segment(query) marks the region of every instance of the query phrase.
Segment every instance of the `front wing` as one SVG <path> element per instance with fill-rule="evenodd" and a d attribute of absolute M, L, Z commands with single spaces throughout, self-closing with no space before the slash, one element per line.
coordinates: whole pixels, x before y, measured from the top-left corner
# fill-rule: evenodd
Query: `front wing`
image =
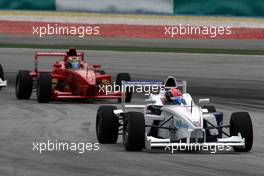
<path fill-rule="evenodd" d="M 218 142 L 205 142 L 199 143 L 183 142 L 179 142 L 181 141 L 174 142 L 169 139 L 162 139 L 149 136 L 146 136 L 145 144 L 145 148 L 149 149 L 157 147 L 162 147 L 166 148 L 173 147 L 183 147 L 190 148 L 196 146 L 194 145 L 201 147 L 208 146 L 212 146 L 219 147 L 217 146 L 226 147 L 245 147 L 245 139 L 241 137 L 241 135 L 239 132 L 238 136 L 233 136 L 226 138 L 221 138 L 216 141 Z"/>

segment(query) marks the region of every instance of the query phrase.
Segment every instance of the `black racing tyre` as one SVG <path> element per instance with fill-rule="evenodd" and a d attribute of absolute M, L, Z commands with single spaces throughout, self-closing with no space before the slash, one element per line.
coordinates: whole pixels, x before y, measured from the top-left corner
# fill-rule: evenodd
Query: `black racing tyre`
<path fill-rule="evenodd" d="M 113 111 L 117 109 L 115 106 L 100 106 L 97 112 L 96 123 L 96 132 L 97 138 L 99 143 L 104 144 L 114 144 L 117 142 L 119 130 L 119 122 L 118 118 L 114 113 Z"/>
<path fill-rule="evenodd" d="M 207 109 L 209 113 L 213 113 L 216 112 L 216 108 L 213 106 L 204 106 L 201 108 L 206 109 Z"/>
<path fill-rule="evenodd" d="M 4 73 L 2 65 L 0 63 L 0 77 L 2 80 L 3 82 L 4 80 Z M 2 88 L 3 87 L 0 87 L 0 91 Z"/>
<path fill-rule="evenodd" d="M 251 119 L 249 114 L 247 113 L 249 112 L 234 112 L 236 113 L 232 113 L 230 121 L 230 134 L 231 136 L 238 135 L 239 132 L 244 139 L 245 137 L 245 146 L 244 148 L 238 147 L 233 147 L 234 151 L 239 152 L 247 152 L 251 150 L 253 143 L 253 128 Z"/>
<path fill-rule="evenodd" d="M 144 114 L 139 112 L 129 112 L 125 114 L 125 118 L 123 130 L 123 142 L 126 150 L 129 151 L 141 151 L 145 146 L 145 123 Z"/>
<path fill-rule="evenodd" d="M 20 70 L 17 75 L 16 80 L 15 88 L 16 94 L 17 99 L 30 99 L 32 93 L 33 81 L 32 77 L 30 75 L 30 71 L 22 70 Z"/>
<path fill-rule="evenodd" d="M 0 77 L 4 82 L 4 73 L 2 65 L 0 63 Z"/>
<path fill-rule="evenodd" d="M 37 86 L 37 99 L 39 103 L 48 103 L 51 99 L 52 83 L 52 78 L 50 74 L 51 73 L 45 72 L 41 72 L 38 79 Z"/>
<path fill-rule="evenodd" d="M 102 74 L 100 75 L 105 75 L 106 74 L 104 70 L 96 70 L 96 72 Z"/>
<path fill-rule="evenodd" d="M 121 87 L 122 80 L 123 81 L 131 81 L 131 77 L 129 73 L 118 73 L 117 76 L 116 80 L 116 84 L 120 86 Z M 128 90 L 130 89 L 128 87 L 126 90 L 126 95 L 125 102 L 131 102 L 132 96 L 132 91 Z M 119 97 L 118 102 L 121 102 L 121 98 L 120 99 Z"/>

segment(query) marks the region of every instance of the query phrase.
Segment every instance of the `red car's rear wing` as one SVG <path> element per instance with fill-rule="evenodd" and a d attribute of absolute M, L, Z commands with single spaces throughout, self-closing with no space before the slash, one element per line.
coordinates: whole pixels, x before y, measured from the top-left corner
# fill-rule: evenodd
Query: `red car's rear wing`
<path fill-rule="evenodd" d="M 38 70 L 38 58 L 41 57 L 63 57 L 65 62 L 67 59 L 67 54 L 64 52 L 36 52 L 35 55 L 34 60 L 35 58 L 35 72 L 39 71 Z M 82 58 L 81 59 L 83 62 L 84 58 L 84 52 L 77 52 L 77 56 Z"/>

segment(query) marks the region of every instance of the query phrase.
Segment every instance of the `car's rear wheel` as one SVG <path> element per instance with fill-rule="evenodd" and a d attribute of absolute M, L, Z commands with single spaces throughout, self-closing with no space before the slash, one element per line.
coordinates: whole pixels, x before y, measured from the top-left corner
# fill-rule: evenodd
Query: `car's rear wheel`
<path fill-rule="evenodd" d="M 125 114 L 125 117 L 123 131 L 123 142 L 126 150 L 129 151 L 141 151 L 145 146 L 145 123 L 144 114 L 139 112 L 129 112 Z"/>
<path fill-rule="evenodd" d="M 118 118 L 114 113 L 113 111 L 118 108 L 114 107 L 116 106 L 100 106 L 97 112 L 96 123 L 96 133 L 99 143 L 106 144 L 114 144 L 117 142 L 119 129 L 119 122 Z"/>
<path fill-rule="evenodd" d="M 16 80 L 16 85 L 15 89 L 16 91 L 16 95 L 17 99 L 29 99 L 31 97 L 33 84 L 33 80 L 31 76 L 30 75 L 30 71 L 20 70 L 17 75 Z"/>
<path fill-rule="evenodd" d="M 52 83 L 52 79 L 50 73 L 46 72 L 41 72 L 43 73 L 40 73 L 37 84 L 37 99 L 39 103 L 48 103 L 51 99 Z"/>
<path fill-rule="evenodd" d="M 245 138 L 245 147 L 233 147 L 234 151 L 239 152 L 247 152 L 251 150 L 253 143 L 253 131 L 252 122 L 249 114 L 247 113 L 249 112 L 234 112 L 236 113 L 232 113 L 230 121 L 230 134 L 231 136 L 238 135 L 239 132 L 244 140 Z"/>
<path fill-rule="evenodd" d="M 122 84 L 121 86 L 122 81 L 131 81 L 131 77 L 129 73 L 119 73 L 118 75 L 117 73 L 116 84 L 120 86 L 120 89 L 123 89 L 121 88 Z M 125 102 L 130 102 L 132 98 L 132 90 L 131 92 L 128 86 L 126 89 L 126 93 Z M 118 102 L 121 102 L 121 98 L 120 99 L 119 97 Z"/>

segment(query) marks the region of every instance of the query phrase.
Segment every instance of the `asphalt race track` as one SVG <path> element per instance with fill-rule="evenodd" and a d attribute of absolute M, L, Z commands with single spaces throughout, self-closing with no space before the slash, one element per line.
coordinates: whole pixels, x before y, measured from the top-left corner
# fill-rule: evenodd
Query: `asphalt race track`
<path fill-rule="evenodd" d="M 247 56 L 225 55 L 197 54 L 150 53 L 94 51 L 86 51 L 87 57 L 91 64 L 101 64 L 106 72 L 115 75 L 119 72 L 130 72 L 134 80 L 144 79 L 151 80 L 165 79 L 167 75 L 173 75 L 180 79 L 187 79 L 188 83 L 188 90 L 196 99 L 200 97 L 209 97 L 218 110 L 226 112 L 226 122 L 229 121 L 230 113 L 234 111 L 249 111 L 252 118 L 254 129 L 254 146 L 250 153 L 221 152 L 214 154 L 207 152 L 177 152 L 173 154 L 159 150 L 136 152 L 125 152 L 120 140 L 117 145 L 100 145 L 100 151 L 87 151 L 82 154 L 72 151 L 46 151 L 41 154 L 37 151 L 33 151 L 33 142 L 45 142 L 49 140 L 55 141 L 86 142 L 96 143 L 95 123 L 96 111 L 101 104 L 116 104 L 115 100 L 87 102 L 52 102 L 48 104 L 38 104 L 34 93 L 30 101 L 16 100 L 14 87 L 15 77 L 18 70 L 33 69 L 33 56 L 35 49 L 0 49 L 0 62 L 4 67 L 9 84 L 8 88 L 2 89 L 0 95 L 0 175 L 11 176 L 54 176 L 65 175 L 69 176 L 90 175 L 143 175 L 147 176 L 162 175 L 205 175 L 216 176 L 231 175 L 235 176 L 248 175 L 263 175 L 264 155 L 263 147 L 264 143 L 264 118 L 263 114 L 264 98 L 264 84 L 263 80 L 264 72 L 264 56 Z M 52 65 L 52 59 L 43 59 L 43 66 Z M 140 98 L 132 99 L 135 104 Z"/>

